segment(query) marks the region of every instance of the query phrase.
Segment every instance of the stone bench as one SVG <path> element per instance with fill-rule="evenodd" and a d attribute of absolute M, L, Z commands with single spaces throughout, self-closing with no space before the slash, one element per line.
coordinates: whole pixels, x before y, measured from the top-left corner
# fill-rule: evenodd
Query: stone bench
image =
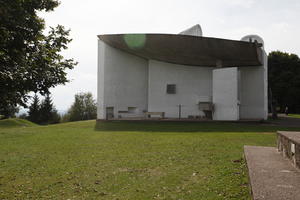
<path fill-rule="evenodd" d="M 165 113 L 163 112 L 147 112 L 145 113 L 148 118 L 151 118 L 152 115 L 158 115 L 162 117 L 160 118 L 164 118 L 165 117 Z"/>
<path fill-rule="evenodd" d="M 292 132 L 278 131 L 277 134 L 277 145 L 278 151 L 282 153 L 283 156 L 291 160 L 294 165 L 298 168 L 300 169 L 300 132 Z"/>

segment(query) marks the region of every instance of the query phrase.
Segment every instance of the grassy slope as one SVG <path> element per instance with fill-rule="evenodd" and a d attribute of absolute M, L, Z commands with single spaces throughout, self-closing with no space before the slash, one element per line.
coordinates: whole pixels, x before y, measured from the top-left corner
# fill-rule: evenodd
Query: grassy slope
<path fill-rule="evenodd" d="M 29 121 L 24 119 L 15 118 L 11 118 L 9 119 L 0 120 L 0 128 L 5 128 L 22 127 L 30 127 L 35 126 L 37 125 Z"/>
<path fill-rule="evenodd" d="M 179 123 L 167 122 L 163 123 L 155 122 L 113 122 L 101 123 L 96 126 L 94 120 L 40 127 L 12 128 L 0 128 L 0 199 L 102 199 L 203 199 L 207 200 L 228 199 L 249 199 L 247 172 L 243 156 L 243 145 L 254 145 L 275 146 L 275 133 L 269 133 L 279 129 L 271 126 L 233 124 L 213 123 Z M 280 130 L 289 130 L 284 128 Z"/>

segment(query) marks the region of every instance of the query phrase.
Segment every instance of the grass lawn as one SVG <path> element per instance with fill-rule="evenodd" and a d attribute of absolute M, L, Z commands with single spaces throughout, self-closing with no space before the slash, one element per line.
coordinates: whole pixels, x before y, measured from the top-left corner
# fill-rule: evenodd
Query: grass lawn
<path fill-rule="evenodd" d="M 288 114 L 289 117 L 298 118 L 300 118 L 300 114 Z"/>
<path fill-rule="evenodd" d="M 149 199 L 215 200 L 220 199 L 250 199 L 247 171 L 243 157 L 243 145 L 252 145 L 275 146 L 275 130 L 300 130 L 296 128 L 291 129 L 257 124 L 251 125 L 228 123 L 150 122 L 101 122 L 96 125 L 95 121 L 88 121 L 47 126 L 25 126 L 7 124 L 2 121 L 0 123 L 0 199 L 112 199 L 116 200 Z"/>

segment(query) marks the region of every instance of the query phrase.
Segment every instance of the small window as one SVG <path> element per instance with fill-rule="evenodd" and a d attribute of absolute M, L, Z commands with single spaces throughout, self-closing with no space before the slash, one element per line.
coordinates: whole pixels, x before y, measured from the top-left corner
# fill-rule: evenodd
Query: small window
<path fill-rule="evenodd" d="M 174 84 L 167 84 L 167 94 L 176 94 L 176 85 Z"/>
<path fill-rule="evenodd" d="M 128 107 L 128 113 L 135 114 L 133 113 L 137 113 L 137 108 L 135 107 Z"/>

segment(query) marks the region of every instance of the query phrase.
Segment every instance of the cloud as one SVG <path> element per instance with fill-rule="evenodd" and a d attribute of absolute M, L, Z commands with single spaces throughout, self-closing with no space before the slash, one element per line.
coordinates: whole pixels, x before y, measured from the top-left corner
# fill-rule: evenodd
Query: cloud
<path fill-rule="evenodd" d="M 225 3 L 229 3 L 227 4 L 237 7 L 249 8 L 248 9 L 253 7 L 255 2 L 254 0 L 225 0 Z"/>

